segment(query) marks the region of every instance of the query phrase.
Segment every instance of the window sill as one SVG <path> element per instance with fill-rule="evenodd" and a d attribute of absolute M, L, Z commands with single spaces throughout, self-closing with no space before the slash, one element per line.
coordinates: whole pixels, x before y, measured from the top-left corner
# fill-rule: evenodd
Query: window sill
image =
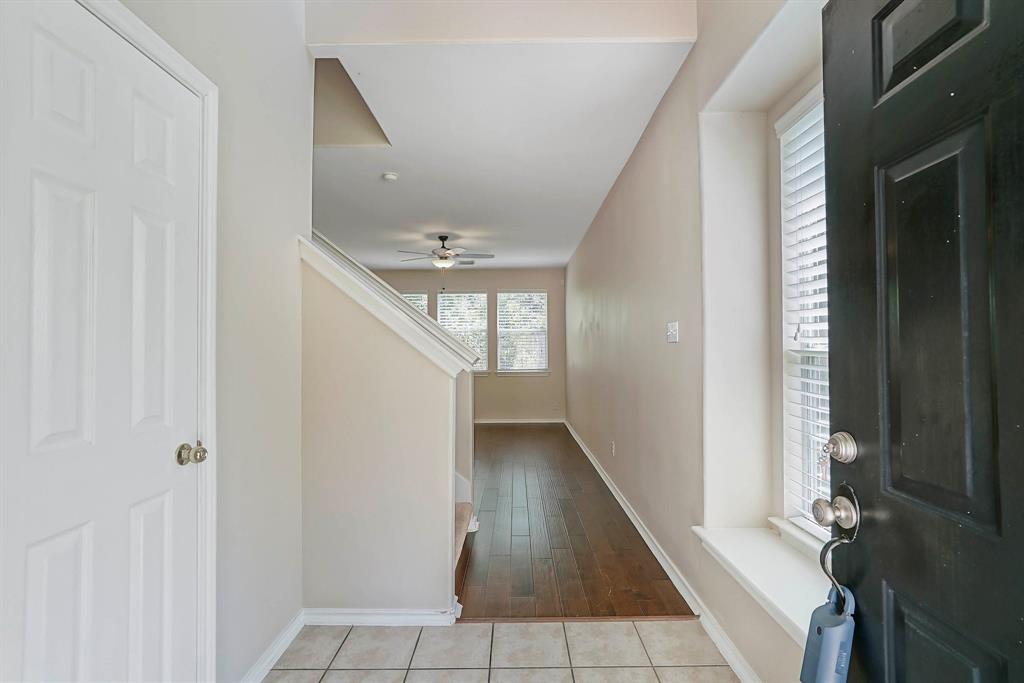
<path fill-rule="evenodd" d="M 545 377 L 550 376 L 550 371 L 546 370 L 535 370 L 513 371 L 500 370 L 495 373 L 499 376 L 515 376 L 538 377 Z"/>
<path fill-rule="evenodd" d="M 707 528 L 695 525 L 692 530 L 701 540 L 704 547 L 723 567 L 801 647 L 805 643 L 807 625 L 811 612 L 825 601 L 829 585 L 816 560 L 794 547 L 773 530 L 765 528 Z"/>
<path fill-rule="evenodd" d="M 830 538 L 830 532 L 803 520 L 793 520 L 776 517 L 769 517 L 768 521 L 784 541 L 799 551 L 809 556 L 812 560 L 817 561 L 822 547 Z"/>

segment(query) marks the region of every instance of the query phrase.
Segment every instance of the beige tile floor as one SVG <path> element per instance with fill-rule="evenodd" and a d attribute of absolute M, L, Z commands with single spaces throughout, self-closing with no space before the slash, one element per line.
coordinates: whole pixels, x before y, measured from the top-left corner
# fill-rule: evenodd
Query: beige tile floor
<path fill-rule="evenodd" d="M 305 626 L 263 682 L 272 683 L 737 683 L 736 677 L 697 620 L 665 621 L 466 623 L 445 627 Z"/>

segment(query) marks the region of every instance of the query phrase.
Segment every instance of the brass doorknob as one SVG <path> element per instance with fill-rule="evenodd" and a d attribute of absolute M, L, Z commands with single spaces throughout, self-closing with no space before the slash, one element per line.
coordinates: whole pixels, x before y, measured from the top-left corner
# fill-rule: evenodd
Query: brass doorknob
<path fill-rule="evenodd" d="M 195 447 L 187 443 L 180 444 L 176 450 L 176 460 L 179 465 L 184 466 L 193 463 L 197 464 L 206 460 L 208 456 L 208 451 L 202 444 L 201 440 L 197 440 Z"/>

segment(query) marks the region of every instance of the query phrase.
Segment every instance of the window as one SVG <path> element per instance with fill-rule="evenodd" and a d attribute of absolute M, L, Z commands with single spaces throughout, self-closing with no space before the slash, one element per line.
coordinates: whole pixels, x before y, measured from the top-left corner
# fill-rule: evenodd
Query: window
<path fill-rule="evenodd" d="M 828 304 L 827 282 L 823 107 L 820 102 L 780 134 L 782 231 L 783 356 L 785 504 L 787 516 L 812 519 L 811 502 L 818 497 L 830 498 L 829 459 L 821 450 L 829 435 Z"/>
<path fill-rule="evenodd" d="M 443 292 L 438 295 L 437 306 L 437 320 L 440 325 L 478 354 L 480 358 L 474 366 L 475 371 L 486 371 L 488 367 L 487 351 L 488 347 L 487 324 L 488 317 L 486 293 L 451 293 Z"/>
<path fill-rule="evenodd" d="M 544 371 L 548 370 L 547 305 L 547 292 L 498 292 L 497 297 L 497 315 L 498 371 Z"/>
<path fill-rule="evenodd" d="M 428 297 L 427 293 L 413 292 L 400 294 L 402 297 L 425 315 L 428 315 Z"/>

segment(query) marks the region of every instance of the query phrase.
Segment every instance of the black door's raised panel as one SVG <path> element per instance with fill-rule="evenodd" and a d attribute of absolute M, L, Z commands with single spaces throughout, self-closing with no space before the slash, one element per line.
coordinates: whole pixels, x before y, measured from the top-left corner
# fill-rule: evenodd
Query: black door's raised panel
<path fill-rule="evenodd" d="M 883 435 L 882 452 L 886 488 L 893 493 L 906 496 L 973 525 L 998 529 L 993 360 L 991 343 L 990 238 L 985 120 L 978 120 L 906 158 L 878 171 L 878 239 L 882 249 L 879 307 L 886 346 L 883 367 Z"/>
<path fill-rule="evenodd" d="M 858 457 L 852 463 L 830 462 L 833 496 L 843 483 L 856 490 L 862 521 L 856 540 L 833 553 L 833 573 L 856 598 L 856 622 L 849 672 L 850 683 L 1024 683 L 1024 441 L 1024 0 L 830 0 L 823 9 L 823 52 L 829 320 L 830 430 L 850 432 L 858 443 Z"/>
<path fill-rule="evenodd" d="M 893 0 L 874 18 L 874 59 L 876 75 L 876 98 L 881 96 L 922 69 L 940 54 L 981 24 L 985 17 L 985 0 Z"/>
<path fill-rule="evenodd" d="M 883 621 L 886 643 L 886 680 L 904 683 L 1004 683 L 1007 679 L 1007 665 L 1003 658 L 981 646 L 911 600 L 901 595 L 891 586 L 883 582 L 884 616 Z"/>

